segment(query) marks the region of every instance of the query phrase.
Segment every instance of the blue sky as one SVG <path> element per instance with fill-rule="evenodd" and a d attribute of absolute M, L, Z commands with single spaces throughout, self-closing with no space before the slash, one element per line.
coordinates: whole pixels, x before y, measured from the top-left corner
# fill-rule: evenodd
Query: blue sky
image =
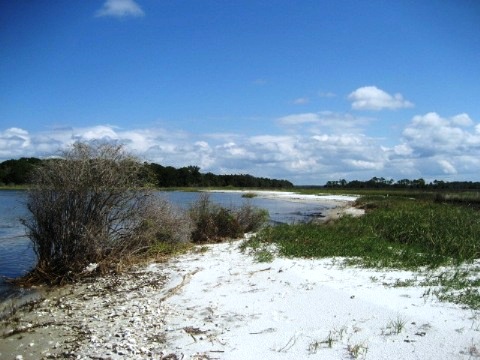
<path fill-rule="evenodd" d="M 119 142 L 144 160 L 177 167 L 193 165 L 218 174 L 242 173 L 289 180 L 297 184 L 323 184 L 330 179 L 365 180 L 375 176 L 395 179 L 412 178 L 480 181 L 480 5 L 476 0 L 409 1 L 234 0 L 162 0 L 16 1 L 0 0 L 0 161 L 27 156 L 48 157 L 76 141 L 106 140 Z"/>

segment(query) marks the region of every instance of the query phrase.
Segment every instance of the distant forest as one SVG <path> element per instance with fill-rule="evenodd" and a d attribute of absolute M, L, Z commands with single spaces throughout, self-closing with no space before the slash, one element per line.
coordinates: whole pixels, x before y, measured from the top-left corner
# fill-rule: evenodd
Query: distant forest
<path fill-rule="evenodd" d="M 395 181 L 392 179 L 386 179 L 382 177 L 374 177 L 367 181 L 357 181 L 359 180 L 349 181 L 343 179 L 336 181 L 329 181 L 322 187 L 327 188 L 363 189 L 419 189 L 442 190 L 480 190 L 480 182 L 462 181 L 447 182 L 440 180 L 435 180 L 428 183 L 422 178 L 412 180 L 406 179 Z"/>
<path fill-rule="evenodd" d="M 223 187 L 256 188 L 290 189 L 295 187 L 290 181 L 256 177 L 244 174 L 234 175 L 216 175 L 210 172 L 201 174 L 199 166 L 190 166 L 178 168 L 145 162 L 143 175 L 146 181 L 160 188 L 177 187 Z M 405 179 L 396 181 L 379 177 L 375 177 L 366 181 L 353 180 L 349 181 L 342 179 L 335 181 L 329 181 L 324 185 L 302 186 L 307 188 L 332 189 L 418 189 L 441 190 L 480 190 L 480 182 L 462 181 L 449 182 L 438 180 L 428 183 L 422 178 L 413 180 Z M 45 161 L 56 161 L 54 160 L 44 160 L 33 158 L 21 158 L 17 160 L 8 160 L 0 163 L 0 185 L 29 185 L 33 168 Z"/>
<path fill-rule="evenodd" d="M 229 187 L 252 188 L 265 188 L 286 189 L 293 188 L 293 184 L 286 180 L 281 180 L 255 177 L 250 175 L 216 175 L 212 173 L 201 173 L 199 167 L 195 166 L 182 167 L 178 169 L 170 166 L 164 166 L 154 163 L 149 163 L 145 162 L 144 167 L 145 171 L 143 172 L 144 180 L 158 187 L 164 188 L 169 187 Z M 0 163 L 0 185 L 29 185 L 31 178 L 33 169 L 44 161 L 59 161 L 57 160 L 43 160 L 36 158 L 21 158 L 17 160 L 8 160 Z"/>

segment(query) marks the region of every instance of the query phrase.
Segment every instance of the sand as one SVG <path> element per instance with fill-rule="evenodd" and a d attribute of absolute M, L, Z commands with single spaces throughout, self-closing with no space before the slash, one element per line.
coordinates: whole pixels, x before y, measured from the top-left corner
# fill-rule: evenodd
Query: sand
<path fill-rule="evenodd" d="M 272 263 L 257 263 L 252 256 L 239 250 L 240 241 L 198 247 L 194 251 L 166 262 L 137 268 L 121 276 L 111 276 L 57 290 L 35 306 L 20 309 L 13 320 L 1 322 L 0 359 L 33 359 L 71 356 L 78 359 L 349 359 L 468 359 L 480 357 L 480 317 L 478 312 L 438 300 L 433 296 L 428 296 L 425 288 L 418 286 L 396 287 L 397 282 L 419 275 L 408 271 L 374 270 L 343 266 L 342 259 L 288 259 L 277 256 Z M 347 205 L 353 200 L 343 200 Z M 343 201 L 336 198 L 330 201 Z"/>

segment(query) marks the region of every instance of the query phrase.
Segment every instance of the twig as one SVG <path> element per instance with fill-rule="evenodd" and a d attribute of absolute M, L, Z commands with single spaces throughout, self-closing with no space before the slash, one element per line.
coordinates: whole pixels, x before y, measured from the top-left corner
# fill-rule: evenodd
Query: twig
<path fill-rule="evenodd" d="M 285 346 L 277 351 L 278 352 L 286 352 L 292 348 L 295 344 L 297 339 L 296 335 L 293 335 L 289 340 Z"/>

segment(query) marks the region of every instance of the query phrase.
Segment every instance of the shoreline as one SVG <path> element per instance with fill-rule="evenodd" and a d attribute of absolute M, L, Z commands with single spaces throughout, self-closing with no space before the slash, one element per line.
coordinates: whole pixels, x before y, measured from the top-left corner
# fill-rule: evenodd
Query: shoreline
<path fill-rule="evenodd" d="M 354 207 L 353 204 L 359 196 L 351 195 L 327 195 L 301 194 L 289 191 L 249 190 L 225 190 L 201 190 L 206 192 L 229 193 L 255 194 L 256 197 L 262 198 L 279 200 L 314 204 L 329 205 L 330 207 L 322 211 L 322 217 L 315 219 L 314 221 L 321 223 L 337 219 L 342 216 L 347 215 L 356 217 L 364 214 L 365 210 Z"/>

